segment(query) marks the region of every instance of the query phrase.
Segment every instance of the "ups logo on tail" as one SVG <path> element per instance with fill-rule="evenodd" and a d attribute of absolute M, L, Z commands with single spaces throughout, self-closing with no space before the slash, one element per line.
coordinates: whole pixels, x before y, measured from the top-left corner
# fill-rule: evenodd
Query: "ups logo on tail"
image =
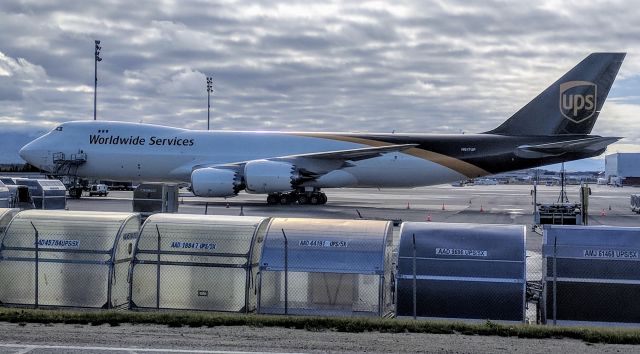
<path fill-rule="evenodd" d="M 597 85 L 588 81 L 570 81 L 560 84 L 560 110 L 563 116 L 575 123 L 580 123 L 592 117 L 596 111 Z"/>

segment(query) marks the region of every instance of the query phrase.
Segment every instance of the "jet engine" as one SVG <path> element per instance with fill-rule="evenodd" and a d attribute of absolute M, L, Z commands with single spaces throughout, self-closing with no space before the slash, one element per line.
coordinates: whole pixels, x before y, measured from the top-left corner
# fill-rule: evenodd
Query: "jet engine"
<path fill-rule="evenodd" d="M 201 168 L 193 171 L 191 175 L 191 183 L 193 192 L 196 196 L 207 197 L 224 197 L 235 196 L 241 188 L 239 188 L 240 183 L 238 175 L 236 171 L 228 169 L 214 168 Z"/>
<path fill-rule="evenodd" d="M 295 171 L 295 166 L 289 163 L 264 160 L 257 160 L 246 163 L 244 170 L 244 175 L 246 186 L 246 191 L 250 193 L 265 193 L 284 192 L 292 190 L 298 177 Z"/>

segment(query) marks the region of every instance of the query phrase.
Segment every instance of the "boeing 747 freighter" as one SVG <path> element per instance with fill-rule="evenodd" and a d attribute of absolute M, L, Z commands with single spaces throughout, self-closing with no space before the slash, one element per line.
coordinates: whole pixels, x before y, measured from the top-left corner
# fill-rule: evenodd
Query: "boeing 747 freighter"
<path fill-rule="evenodd" d="M 356 187 L 372 188 L 425 186 L 475 178 L 499 173 L 597 156 L 619 138 L 590 135 L 624 58 L 625 53 L 593 53 L 586 58 L 498 127 L 485 133 L 453 135 L 431 134 L 377 134 L 293 132 L 200 131 L 145 124 L 108 121 L 76 121 L 63 123 L 48 133 L 23 147 L 19 154 L 29 163 L 51 173 L 58 173 L 66 166 L 67 170 L 80 177 L 125 181 L 190 182 L 194 194 L 203 197 L 231 197 L 242 191 L 267 194 L 267 203 L 325 204 L 327 200 L 322 188 Z"/>

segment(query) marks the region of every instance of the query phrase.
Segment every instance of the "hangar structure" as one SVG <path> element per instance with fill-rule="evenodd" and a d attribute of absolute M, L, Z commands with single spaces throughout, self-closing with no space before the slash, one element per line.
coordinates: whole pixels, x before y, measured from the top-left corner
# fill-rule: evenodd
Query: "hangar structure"
<path fill-rule="evenodd" d="M 605 177 L 608 183 L 618 185 L 640 186 L 640 153 L 616 153 L 605 156 Z"/>

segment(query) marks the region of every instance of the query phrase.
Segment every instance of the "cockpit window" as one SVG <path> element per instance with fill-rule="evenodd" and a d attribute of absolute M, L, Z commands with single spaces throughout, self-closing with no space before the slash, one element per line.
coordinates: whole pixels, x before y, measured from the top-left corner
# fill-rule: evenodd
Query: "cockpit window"
<path fill-rule="evenodd" d="M 57 131 L 62 131 L 63 129 L 63 127 L 61 126 L 59 126 L 54 129 Z"/>

